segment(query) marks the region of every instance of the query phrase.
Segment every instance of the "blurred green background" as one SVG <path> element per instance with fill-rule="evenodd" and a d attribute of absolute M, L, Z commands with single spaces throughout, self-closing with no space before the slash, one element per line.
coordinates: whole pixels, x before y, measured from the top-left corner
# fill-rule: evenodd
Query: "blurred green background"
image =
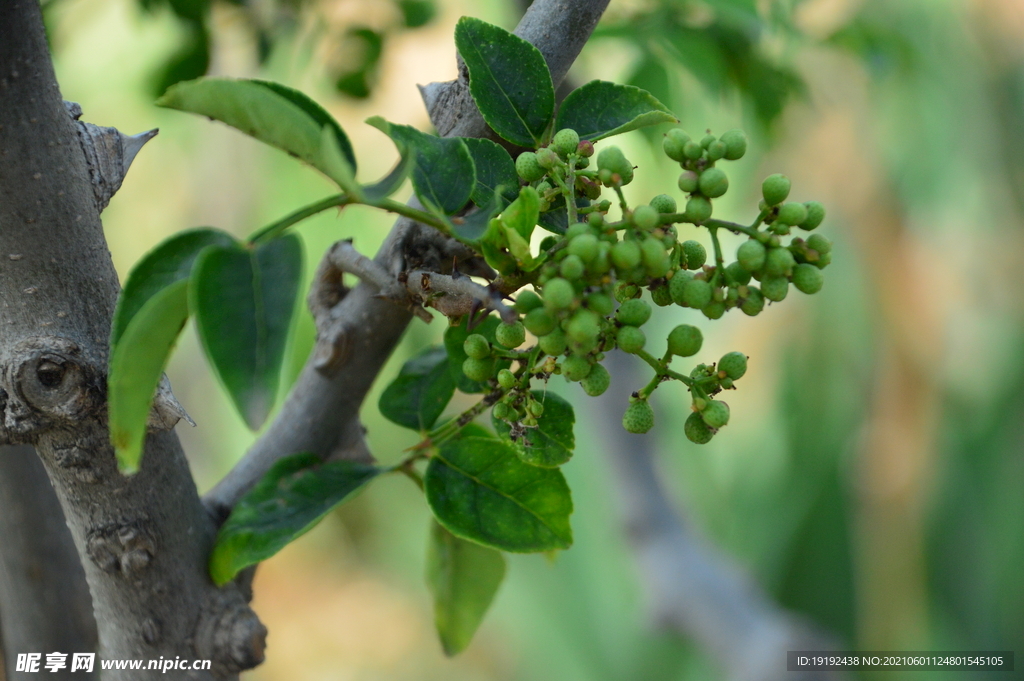
<path fill-rule="evenodd" d="M 732 168 L 732 191 L 716 204 L 716 216 L 743 222 L 755 215 L 761 178 L 782 171 L 794 180 L 793 199 L 824 202 L 830 213 L 821 231 L 837 244 L 823 293 L 810 299 L 796 292 L 755 319 L 734 313 L 711 325 L 692 311 L 663 307 L 652 324 L 665 332 L 683 320 L 705 328 L 704 362 L 735 349 L 750 355 L 750 371 L 730 398 L 735 421 L 708 446 L 693 446 L 681 435 L 687 400 L 681 386 L 668 385 L 657 394 L 660 469 L 679 509 L 784 607 L 805 615 L 851 647 L 866 650 L 1024 650 L 1024 176 L 1024 4 L 1017 0 L 616 0 L 571 75 L 577 84 L 596 77 L 650 88 L 693 133 L 743 127 L 752 134 L 752 152 Z M 235 3 L 188 0 L 51 0 L 46 14 L 64 97 L 81 103 L 86 120 L 131 132 L 160 127 L 103 216 L 107 237 L 122 279 L 141 255 L 178 229 L 210 224 L 242 235 L 331 191 L 326 180 L 282 154 L 209 121 L 154 107 L 154 94 L 168 82 L 200 73 L 271 78 L 303 90 L 325 104 L 351 135 L 364 178 L 380 177 L 396 159 L 392 144 L 361 121 L 371 115 L 429 128 L 415 85 L 455 77 L 453 26 L 466 13 L 511 28 L 523 9 L 511 0 L 439 0 L 434 4 L 352 0 Z M 616 514 L 612 478 L 594 426 L 600 415 L 580 390 L 557 380 L 551 386 L 576 403 L 578 452 L 565 471 L 574 489 L 576 544 L 561 556 L 512 556 L 510 574 L 474 643 L 459 659 L 445 660 L 432 632 L 430 604 L 422 577 L 429 514 L 421 496 L 405 478 L 382 479 L 257 571 L 255 608 L 270 630 L 267 663 L 242 678 L 256 680 L 597 680 L 721 679 L 721 672 L 698 646 L 657 629 L 645 616 L 641 587 Z M 235 414 L 187 332 L 168 371 L 176 394 L 200 426 L 178 428 L 203 492 L 239 458 L 253 438 Z M 328 244 L 347 237 L 364 253 L 373 253 L 392 223 L 388 217 L 357 207 L 302 223 L 308 278 Z M 414 438 L 380 418 L 375 398 L 406 357 L 443 333 L 444 320 L 414 322 L 362 411 L 372 451 L 383 462 L 395 461 Z M 674 189 L 678 169 L 659 152 L 662 128 L 618 138 L 639 171 L 627 194 L 639 202 Z M 313 323 L 304 310 L 294 332 L 286 378 L 295 376 L 313 341 Z M 625 406 L 630 386 L 612 384 Z M 928 678 L 973 678 L 965 671 Z"/>

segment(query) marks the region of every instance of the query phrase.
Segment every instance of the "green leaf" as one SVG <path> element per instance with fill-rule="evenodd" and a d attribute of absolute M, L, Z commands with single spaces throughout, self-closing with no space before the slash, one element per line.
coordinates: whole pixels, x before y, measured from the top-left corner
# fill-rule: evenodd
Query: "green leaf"
<path fill-rule="evenodd" d="M 188 280 L 182 279 L 163 288 L 149 297 L 128 323 L 111 357 L 107 388 L 110 432 L 120 471 L 127 474 L 137 472 L 143 451 L 148 419 L 155 393 L 172 349 L 189 316 L 188 295 Z"/>
<path fill-rule="evenodd" d="M 158 105 L 203 115 L 227 124 L 257 139 L 299 158 L 338 181 L 336 169 L 331 167 L 322 144 L 324 128 L 332 132 L 351 175 L 355 174 L 357 165 L 349 139 L 340 126 L 321 106 L 301 92 L 276 83 L 258 80 L 240 80 L 221 78 L 201 78 L 174 85 L 157 101 Z"/>
<path fill-rule="evenodd" d="M 427 580 L 434 599 L 435 624 L 446 656 L 455 656 L 467 647 L 480 624 L 505 576 L 506 564 L 504 556 L 499 552 L 456 537 L 437 523 L 433 523 L 427 555 Z"/>
<path fill-rule="evenodd" d="M 380 472 L 376 467 L 349 461 L 334 461 L 324 464 L 315 454 L 302 453 L 279 460 L 236 505 L 219 531 L 209 564 L 211 577 L 219 587 L 231 581 L 240 570 L 268 558 L 313 527 L 327 514 Z"/>
<path fill-rule="evenodd" d="M 189 302 L 204 349 L 222 383 L 249 427 L 255 430 L 264 422 L 275 400 L 283 355 L 297 296 L 302 264 L 301 243 L 296 235 L 285 235 L 250 249 L 239 246 L 212 246 L 203 251 L 194 266 L 189 288 Z"/>
<path fill-rule="evenodd" d="M 495 316 L 489 316 L 471 330 L 468 329 L 469 317 L 465 318 L 459 326 L 449 326 L 444 335 L 444 345 L 449 358 L 449 371 L 459 390 L 464 393 L 471 394 L 488 392 L 491 388 L 485 383 L 474 381 L 466 377 L 462 370 L 462 366 L 467 357 L 463 348 L 464 341 L 471 334 L 480 334 L 485 336 L 492 345 L 495 343 L 495 332 L 500 322 Z M 504 360 L 497 366 L 502 367 L 510 366 L 509 360 Z"/>
<path fill-rule="evenodd" d="M 504 201 L 500 195 L 495 193 L 490 204 L 480 207 L 476 210 L 458 218 L 452 219 L 452 227 L 455 235 L 465 242 L 476 243 L 486 234 L 491 218 L 501 210 Z"/>
<path fill-rule="evenodd" d="M 575 420 L 574 411 L 570 403 L 552 392 L 532 391 L 533 396 L 545 406 L 536 428 L 527 428 L 522 439 L 511 443 L 520 459 L 529 465 L 550 468 L 557 467 L 567 462 L 572 456 L 575 445 L 573 429 Z M 492 422 L 497 433 L 504 439 L 509 439 L 510 426 L 505 422 L 492 417 Z"/>
<path fill-rule="evenodd" d="M 660 102 L 649 93 L 636 87 L 598 80 L 594 80 L 571 92 L 562 103 L 556 121 L 556 129 L 572 128 L 583 139 L 594 141 L 650 125 L 678 122 L 677 118 Z"/>
<path fill-rule="evenodd" d="M 535 552 L 568 548 L 573 541 L 569 522 L 572 506 L 570 490 L 560 470 L 530 466 L 520 460 L 511 444 L 491 436 L 475 435 L 481 429 L 473 429 L 443 444 L 428 465 L 425 478 L 426 496 L 436 518 L 444 527 L 457 536 L 501 550 L 513 552 Z"/>
<path fill-rule="evenodd" d="M 376 183 L 362 187 L 362 192 L 367 202 L 375 203 L 390 196 L 398 190 L 409 176 L 415 166 L 415 152 L 403 143 L 395 142 L 400 154 L 400 159 L 392 171 L 386 176 Z"/>
<path fill-rule="evenodd" d="M 421 431 L 429 431 L 444 410 L 454 393 L 456 385 L 448 366 L 448 356 L 444 347 L 434 346 L 426 349 L 405 363 L 398 376 L 381 394 L 379 408 L 383 416 L 403 427 Z"/>
<path fill-rule="evenodd" d="M 550 205 L 548 210 L 540 214 L 538 224 L 545 229 L 554 233 L 561 235 L 565 233 L 568 227 L 568 217 L 564 197 L 558 196 Z M 576 197 L 576 203 L 578 208 L 582 208 L 591 205 L 590 200 L 585 197 Z"/>
<path fill-rule="evenodd" d="M 514 162 L 508 152 L 492 140 L 472 138 L 462 138 L 473 158 L 476 175 L 476 182 L 471 195 L 472 202 L 481 207 L 490 206 L 494 201 L 495 194 L 501 197 L 505 203 L 515 200 L 519 189 L 519 181 Z"/>
<path fill-rule="evenodd" d="M 455 36 L 456 46 L 469 71 L 471 94 L 485 121 L 501 138 L 520 146 L 534 148 L 539 147 L 554 111 L 554 88 L 548 67 L 540 51 L 528 42 L 498 27 L 474 18 L 464 17 L 456 25 Z"/>
<path fill-rule="evenodd" d="M 417 196 L 426 207 L 436 207 L 448 215 L 454 214 L 465 206 L 475 185 L 475 170 L 472 157 L 462 138 L 442 138 L 424 133 L 410 126 L 390 123 L 379 117 L 371 117 L 366 123 L 379 129 L 400 144 L 404 144 L 415 150 L 415 166 L 412 173 L 413 186 Z"/>
<path fill-rule="evenodd" d="M 112 324 L 110 346 L 114 348 L 132 319 L 153 296 L 175 282 L 188 279 L 195 259 L 202 250 L 210 245 L 229 246 L 235 243 L 233 237 L 223 231 L 207 228 L 200 228 L 179 233 L 168 239 L 144 256 L 132 270 L 119 297 Z"/>
<path fill-rule="evenodd" d="M 527 253 L 529 249 L 528 242 L 538 221 L 540 213 L 540 196 L 535 188 L 528 186 L 522 188 L 518 196 L 503 212 L 501 216 L 502 225 L 513 230 L 527 243 Z"/>

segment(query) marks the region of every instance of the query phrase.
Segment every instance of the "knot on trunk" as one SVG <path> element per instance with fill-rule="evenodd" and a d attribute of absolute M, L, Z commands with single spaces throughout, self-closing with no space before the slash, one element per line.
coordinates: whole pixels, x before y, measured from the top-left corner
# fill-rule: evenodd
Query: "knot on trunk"
<path fill-rule="evenodd" d="M 195 644 L 198 659 L 211 659 L 214 675 L 227 677 L 263 663 L 267 631 L 265 627 L 248 605 L 238 589 L 232 585 L 217 591 L 205 602 L 196 631 Z"/>

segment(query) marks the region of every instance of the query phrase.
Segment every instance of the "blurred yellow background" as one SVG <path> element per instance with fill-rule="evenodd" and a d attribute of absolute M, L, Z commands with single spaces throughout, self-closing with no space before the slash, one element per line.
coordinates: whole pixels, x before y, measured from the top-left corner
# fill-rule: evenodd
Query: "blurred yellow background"
<path fill-rule="evenodd" d="M 821 200 L 830 212 L 821 231 L 837 244 L 822 294 L 809 298 L 797 292 L 753 319 L 734 313 L 713 324 L 681 308 L 659 308 L 647 336 L 655 342 L 682 320 L 705 329 L 704 362 L 736 349 L 750 355 L 750 370 L 729 398 L 734 421 L 707 447 L 692 446 L 681 434 L 688 401 L 682 386 L 666 385 L 656 396 L 661 471 L 679 509 L 781 603 L 854 647 L 867 650 L 1024 650 L 1024 280 L 1024 3 L 1016 0 L 793 0 L 786 2 L 612 0 L 603 35 L 588 45 L 571 78 L 661 83 L 662 95 L 690 133 L 745 127 L 752 135 L 751 153 L 730 168 L 732 191 L 716 204 L 716 217 L 744 222 L 755 215 L 761 178 L 776 171 L 792 177 L 794 200 Z M 433 631 L 429 598 L 422 579 L 429 514 L 421 496 L 406 479 L 384 478 L 258 569 L 254 606 L 269 630 L 267 662 L 243 679 L 321 681 L 463 679 L 652 680 L 721 678 L 712 660 L 692 643 L 658 631 L 646 618 L 640 585 L 611 500 L 614 482 L 594 426 L 597 413 L 582 391 L 557 379 L 551 386 L 576 404 L 578 449 L 565 471 L 574 490 L 576 544 L 552 561 L 540 556 L 511 556 L 509 577 L 472 646 L 454 661 L 443 657 Z M 154 106 L 150 78 L 180 38 L 181 28 L 167 9 L 145 14 L 132 0 L 62 0 L 49 4 L 47 16 L 63 97 L 81 103 L 85 119 L 132 133 L 159 126 L 102 218 L 121 279 L 144 253 L 177 230 L 211 224 L 241 236 L 332 191 L 315 171 L 224 126 Z M 512 1 L 443 0 L 431 24 L 388 36 L 377 86 L 368 100 L 346 99 L 333 89 L 329 66 L 342 58 L 339 36 L 351 25 L 385 26 L 396 19 L 390 2 L 319 0 L 296 9 L 294 25 L 259 67 L 253 37 L 238 7 L 214 4 L 211 74 L 274 79 L 303 90 L 325 105 L 350 135 L 366 181 L 382 176 L 397 158 L 390 141 L 362 121 L 372 115 L 429 129 L 415 85 L 455 77 L 453 27 L 467 13 L 511 29 L 520 11 Z M 644 32 L 644 18 L 668 5 L 697 30 L 720 16 L 759 17 L 757 47 L 770 61 L 792 68 L 802 82 L 778 116 L 758 114 L 747 86 L 721 85 Z M 187 330 L 168 371 L 177 396 L 199 427 L 178 426 L 201 491 L 206 490 L 239 458 L 253 438 L 233 411 Z M 361 252 L 372 254 L 392 224 L 388 216 L 357 207 L 312 218 L 298 228 L 306 248 L 307 278 L 330 242 L 350 237 Z M 362 410 L 372 451 L 383 462 L 395 461 L 415 437 L 379 417 L 376 397 L 412 351 L 441 337 L 444 321 L 414 322 Z M 639 169 L 626 195 L 638 202 L 675 189 L 678 168 L 660 153 L 660 128 L 651 136 L 636 131 L 616 140 Z M 292 340 L 285 383 L 295 376 L 313 341 L 312 321 L 303 309 Z M 639 385 L 612 385 L 623 401 Z M 707 239 L 692 227 L 683 237 Z"/>

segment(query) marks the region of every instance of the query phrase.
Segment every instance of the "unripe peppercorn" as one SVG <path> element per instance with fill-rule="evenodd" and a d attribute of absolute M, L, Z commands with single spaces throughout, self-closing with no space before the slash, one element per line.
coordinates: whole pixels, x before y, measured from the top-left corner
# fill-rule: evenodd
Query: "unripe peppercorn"
<path fill-rule="evenodd" d="M 578 222 L 569 226 L 563 236 L 563 237 L 567 242 L 571 242 L 579 236 L 586 235 L 594 235 L 594 230 L 588 223 Z"/>
<path fill-rule="evenodd" d="M 557 153 L 564 158 L 572 153 L 576 153 L 580 140 L 579 136 L 575 130 L 566 128 L 558 131 L 554 136 L 550 147 L 555 149 Z"/>
<path fill-rule="evenodd" d="M 713 134 L 708 133 L 701 139 L 700 144 L 703 149 L 708 149 L 717 139 Z"/>
<path fill-rule="evenodd" d="M 702 334 L 699 328 L 691 325 L 684 324 L 675 327 L 669 334 L 667 340 L 668 350 L 671 354 L 683 357 L 687 357 L 695 355 L 700 350 L 703 340 Z"/>
<path fill-rule="evenodd" d="M 739 352 L 729 352 L 720 359 L 717 367 L 719 371 L 724 373 L 730 379 L 737 380 L 746 374 L 747 368 L 748 358 L 743 354 Z"/>
<path fill-rule="evenodd" d="M 761 282 L 761 291 L 763 296 L 768 300 L 776 302 L 780 302 L 787 296 L 789 283 L 787 278 L 782 276 L 774 277 L 765 276 Z"/>
<path fill-rule="evenodd" d="M 808 237 L 806 243 L 807 247 L 816 251 L 821 255 L 824 255 L 830 253 L 832 248 L 832 244 L 828 238 L 820 234 L 813 234 Z"/>
<path fill-rule="evenodd" d="M 660 214 L 668 214 L 675 213 L 677 208 L 677 204 L 674 198 L 666 194 L 660 194 L 652 199 L 650 202 L 650 206 L 656 210 Z"/>
<path fill-rule="evenodd" d="M 570 381 L 579 381 L 585 378 L 591 371 L 592 364 L 585 357 L 578 355 L 572 355 L 562 361 L 562 374 Z"/>
<path fill-rule="evenodd" d="M 497 378 L 499 386 L 505 390 L 511 389 L 517 382 L 513 373 L 508 369 L 501 369 L 498 373 Z"/>
<path fill-rule="evenodd" d="M 696 191 L 699 185 L 699 175 L 695 172 L 691 170 L 684 170 L 680 175 L 678 181 L 678 186 L 681 191 L 688 193 Z"/>
<path fill-rule="evenodd" d="M 730 410 L 727 403 L 715 400 L 707 402 L 705 407 L 700 413 L 702 419 L 710 428 L 717 429 L 724 427 L 728 423 L 730 415 Z"/>
<path fill-rule="evenodd" d="M 518 347 L 525 341 L 525 326 L 520 322 L 517 321 L 512 324 L 501 323 L 495 330 L 495 338 L 498 344 L 506 348 L 510 349 Z"/>
<path fill-rule="evenodd" d="M 556 278 L 547 282 L 543 289 L 543 296 L 546 307 L 552 310 L 561 310 L 569 308 L 572 304 L 575 298 L 575 290 L 572 284 L 567 280 L 563 278 Z"/>
<path fill-rule="evenodd" d="M 641 243 L 642 261 L 647 275 L 652 278 L 660 278 L 666 275 L 670 267 L 670 257 L 663 244 L 659 239 L 653 238 L 647 238 Z"/>
<path fill-rule="evenodd" d="M 788 276 L 796 263 L 791 251 L 786 248 L 779 247 L 768 250 L 765 260 L 764 269 L 765 275 L 771 277 Z"/>
<path fill-rule="evenodd" d="M 640 245 L 634 240 L 625 240 L 615 244 L 612 248 L 611 253 L 611 259 L 616 268 L 621 271 L 626 271 L 635 268 L 641 261 L 642 255 Z"/>
<path fill-rule="evenodd" d="M 795 226 L 800 224 L 807 219 L 807 210 L 804 204 L 795 202 L 788 202 L 780 206 L 777 221 L 786 225 Z"/>
<path fill-rule="evenodd" d="M 599 212 L 591 212 L 587 217 L 587 221 L 590 226 L 594 228 L 601 228 L 604 223 L 604 216 Z"/>
<path fill-rule="evenodd" d="M 634 354 L 642 350 L 646 342 L 646 337 L 642 330 L 634 326 L 624 326 L 619 329 L 616 338 L 617 344 L 620 349 L 627 353 Z"/>
<path fill-rule="evenodd" d="M 712 300 L 700 310 L 708 319 L 715 320 L 721 318 L 726 311 L 726 307 L 723 301 Z"/>
<path fill-rule="evenodd" d="M 701 223 L 710 218 L 712 214 L 712 205 L 709 199 L 700 195 L 693 195 L 688 199 L 685 212 L 685 220 L 694 223 Z"/>
<path fill-rule="evenodd" d="M 599 364 L 594 364 L 588 375 L 580 381 L 581 386 L 586 393 L 590 396 L 595 397 L 604 393 L 610 385 L 611 379 L 610 375 L 603 365 Z"/>
<path fill-rule="evenodd" d="M 600 241 L 598 245 L 598 251 L 596 256 L 589 266 L 589 269 L 592 274 L 601 275 L 610 271 L 612 267 L 610 256 L 611 250 L 611 244 L 605 241 Z"/>
<path fill-rule="evenodd" d="M 697 309 L 701 309 L 708 305 L 711 301 L 713 293 L 712 286 L 707 282 L 699 279 L 695 279 L 687 283 L 682 295 L 683 302 L 685 306 Z"/>
<path fill-rule="evenodd" d="M 542 337 L 551 333 L 557 327 L 557 322 L 553 316 L 545 309 L 543 307 L 533 309 L 524 316 L 523 323 L 525 328 L 532 334 L 538 337 Z"/>
<path fill-rule="evenodd" d="M 632 299 L 622 303 L 616 313 L 616 319 L 620 324 L 639 327 L 646 323 L 650 318 L 652 311 L 648 303 L 640 299 Z"/>
<path fill-rule="evenodd" d="M 539 418 L 543 415 L 544 411 L 544 404 L 538 401 L 534 400 L 528 403 L 527 408 L 528 413 L 535 418 Z"/>
<path fill-rule="evenodd" d="M 654 415 L 653 410 L 646 400 L 638 400 L 631 402 L 624 414 L 622 422 L 624 429 L 631 433 L 638 434 L 649 432 L 654 425 Z"/>
<path fill-rule="evenodd" d="M 832 256 L 830 252 L 820 255 L 819 259 L 814 263 L 819 269 L 823 269 L 831 263 Z"/>
<path fill-rule="evenodd" d="M 721 159 L 724 157 L 727 150 L 725 143 L 720 140 L 716 140 L 707 147 L 708 159 L 713 162 Z"/>
<path fill-rule="evenodd" d="M 708 168 L 702 172 L 699 178 L 698 188 L 703 195 L 709 198 L 716 198 L 725 194 L 729 185 L 729 181 L 727 175 L 720 168 Z"/>
<path fill-rule="evenodd" d="M 634 284 L 619 282 L 613 291 L 613 295 L 616 301 L 623 303 L 626 301 L 637 297 L 640 293 L 639 287 Z"/>
<path fill-rule="evenodd" d="M 542 168 L 551 169 L 560 164 L 560 160 L 557 153 L 552 149 L 548 147 L 539 149 L 536 153 L 537 161 Z"/>
<path fill-rule="evenodd" d="M 543 305 L 541 298 L 534 292 L 530 290 L 524 290 L 519 292 L 513 307 L 519 313 L 524 314 Z"/>
<path fill-rule="evenodd" d="M 736 286 L 746 285 L 751 280 L 751 273 L 741 266 L 739 262 L 733 262 L 728 265 L 725 270 L 726 280 L 730 283 Z"/>
<path fill-rule="evenodd" d="M 652 301 L 660 307 L 664 307 L 673 303 L 669 286 L 663 285 L 652 289 L 651 291 Z"/>
<path fill-rule="evenodd" d="M 598 153 L 597 160 L 597 165 L 600 170 L 607 169 L 622 176 L 625 184 L 625 173 L 632 174 L 632 165 L 617 146 L 610 146 L 603 149 Z"/>
<path fill-rule="evenodd" d="M 704 422 L 699 413 L 693 411 L 687 418 L 684 424 L 684 434 L 690 441 L 696 444 L 705 444 L 713 438 L 714 434 L 713 430 Z"/>
<path fill-rule="evenodd" d="M 762 187 L 762 192 L 766 203 L 771 206 L 778 205 L 785 201 L 789 194 L 791 186 L 789 178 L 781 174 L 773 174 L 764 180 Z"/>
<path fill-rule="evenodd" d="M 751 239 L 741 244 L 737 251 L 737 261 L 741 267 L 749 272 L 754 272 L 760 270 L 764 265 L 767 252 L 763 244 L 753 239 Z"/>
<path fill-rule="evenodd" d="M 493 417 L 499 420 L 506 421 L 510 419 L 513 415 L 511 408 L 506 404 L 502 402 L 499 402 L 494 405 L 492 412 Z"/>
<path fill-rule="evenodd" d="M 554 356 L 558 356 L 564 353 L 567 348 L 567 340 L 563 331 L 556 328 L 549 333 L 539 338 L 538 345 L 544 353 Z"/>
<path fill-rule="evenodd" d="M 686 158 L 684 151 L 686 143 L 690 141 L 689 135 L 680 129 L 672 129 L 667 132 L 663 140 L 663 149 L 666 155 L 674 161 L 681 162 Z"/>
<path fill-rule="evenodd" d="M 541 179 L 546 173 L 545 169 L 541 167 L 538 161 L 537 156 L 534 152 L 527 151 L 520 154 L 516 160 L 516 169 L 519 176 L 524 180 L 528 182 L 532 182 Z"/>
<path fill-rule="evenodd" d="M 651 230 L 658 226 L 659 222 L 659 214 L 657 210 L 649 205 L 640 205 L 634 210 L 632 218 L 634 224 L 637 228 L 647 231 Z"/>
<path fill-rule="evenodd" d="M 569 241 L 567 248 L 568 253 L 581 259 L 583 262 L 588 263 L 594 260 L 598 253 L 598 245 L 599 241 L 597 237 L 590 233 L 577 235 Z"/>
<path fill-rule="evenodd" d="M 814 201 L 803 203 L 807 212 L 807 216 L 798 226 L 803 229 L 809 231 L 813 230 L 819 226 L 823 221 L 826 213 L 823 205 L 820 202 Z"/>
<path fill-rule="evenodd" d="M 487 381 L 493 375 L 494 363 L 492 359 L 480 359 L 469 357 L 463 363 L 463 373 L 471 380 L 479 382 Z"/>
<path fill-rule="evenodd" d="M 820 269 L 813 264 L 797 264 L 793 271 L 792 278 L 792 283 L 797 289 L 806 294 L 814 294 L 821 290 L 824 280 L 823 275 Z"/>
<path fill-rule="evenodd" d="M 694 160 L 700 159 L 704 151 L 703 147 L 698 142 L 690 141 L 684 145 L 684 155 L 687 159 Z"/>
<path fill-rule="evenodd" d="M 614 308 L 612 298 L 607 294 L 599 292 L 595 292 L 588 295 L 585 300 L 585 305 L 599 315 L 604 316 L 611 314 Z"/>
<path fill-rule="evenodd" d="M 747 149 L 747 138 L 744 132 L 738 129 L 734 129 L 723 134 L 720 139 L 726 146 L 726 150 L 724 158 L 728 160 L 737 160 L 743 157 Z"/>
<path fill-rule="evenodd" d="M 570 281 L 575 281 L 581 278 L 585 271 L 585 266 L 583 261 L 578 255 L 570 254 L 563 259 L 560 265 L 560 272 L 561 276 Z"/>
<path fill-rule="evenodd" d="M 701 243 L 694 240 L 687 240 L 682 243 L 683 259 L 684 268 L 691 270 L 696 270 L 701 268 L 705 263 L 707 259 L 707 252 L 705 248 Z"/>
<path fill-rule="evenodd" d="M 746 296 L 740 306 L 740 308 L 747 316 L 755 316 L 763 310 L 765 304 L 763 295 L 757 287 L 748 287 L 748 291 Z"/>
<path fill-rule="evenodd" d="M 577 343 L 589 343 L 596 339 L 600 332 L 599 315 L 591 310 L 581 309 L 575 313 L 566 325 L 565 330 L 567 338 Z"/>
<path fill-rule="evenodd" d="M 693 280 L 693 275 L 683 270 L 675 272 L 673 277 L 669 281 L 669 291 L 672 301 L 679 305 L 684 306 L 684 301 L 683 294 L 688 283 Z"/>
<path fill-rule="evenodd" d="M 463 349 L 467 357 L 475 359 L 483 359 L 489 357 L 491 353 L 490 345 L 486 338 L 480 334 L 472 334 L 466 338 L 463 345 Z"/>

